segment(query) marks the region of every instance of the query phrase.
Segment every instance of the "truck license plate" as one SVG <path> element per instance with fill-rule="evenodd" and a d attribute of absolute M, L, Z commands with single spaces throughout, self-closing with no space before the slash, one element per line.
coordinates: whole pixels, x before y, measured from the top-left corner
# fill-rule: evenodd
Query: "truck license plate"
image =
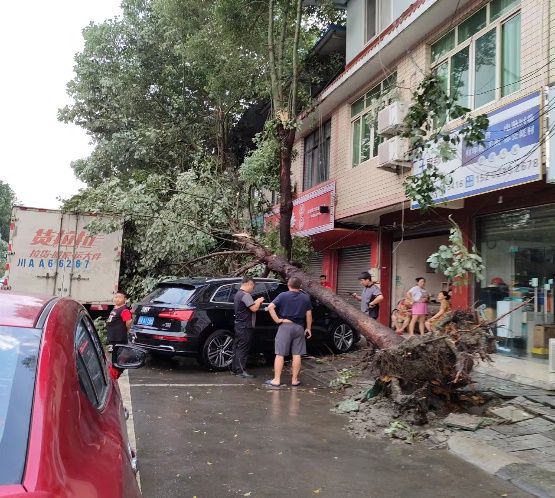
<path fill-rule="evenodd" d="M 142 316 L 141 315 L 138 319 L 138 323 L 139 325 L 143 325 L 152 326 L 154 322 L 154 317 Z"/>

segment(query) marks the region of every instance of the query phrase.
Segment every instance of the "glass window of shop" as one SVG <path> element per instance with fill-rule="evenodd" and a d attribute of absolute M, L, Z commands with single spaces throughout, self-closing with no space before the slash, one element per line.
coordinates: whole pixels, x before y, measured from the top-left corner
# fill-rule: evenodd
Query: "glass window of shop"
<path fill-rule="evenodd" d="M 477 235 L 479 248 L 485 264 L 485 280 L 478 285 L 476 298 L 486 307 L 484 311 L 487 319 L 497 319 L 503 317 L 497 324 L 498 348 L 500 353 L 536 358 L 540 360 L 547 360 L 547 347 L 550 336 L 555 338 L 554 298 L 555 266 L 555 204 L 541 207 L 522 209 L 479 218 L 477 222 Z M 530 302 L 522 307 L 525 301 Z"/>

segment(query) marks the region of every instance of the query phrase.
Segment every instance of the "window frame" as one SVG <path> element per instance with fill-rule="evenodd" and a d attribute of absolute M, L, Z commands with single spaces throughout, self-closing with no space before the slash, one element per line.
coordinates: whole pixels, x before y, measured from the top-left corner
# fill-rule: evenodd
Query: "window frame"
<path fill-rule="evenodd" d="M 107 368 L 107 360 L 99 338 L 93 324 L 84 313 L 81 313 L 78 318 L 74 333 L 74 345 L 76 369 L 80 385 L 83 389 L 84 394 L 90 402 L 98 411 L 102 411 L 105 407 L 107 402 L 111 383 Z M 78 330 L 82 322 L 84 332 L 88 337 L 91 342 L 98 364 L 102 373 L 102 377 L 104 386 L 98 393 L 93 381 L 87 365 L 79 350 L 78 337 Z M 91 399 L 91 389 L 95 399 Z"/>
<path fill-rule="evenodd" d="M 235 286 L 238 291 L 242 283 L 238 282 L 233 283 L 229 283 L 223 284 L 217 287 L 217 288 L 213 293 L 210 299 L 209 303 L 220 304 L 225 304 L 229 305 L 229 304 L 233 305 L 235 301 L 215 301 L 213 300 L 216 294 L 224 287 L 229 287 L 230 291 L 228 294 L 228 300 L 231 293 L 231 289 Z M 265 296 L 266 300 L 268 296 L 267 282 L 255 282 L 255 290 L 258 286 L 262 286 L 264 290 L 263 293 Z M 258 294 L 253 291 L 253 298 Z"/>
<path fill-rule="evenodd" d="M 377 133 L 377 111 L 379 111 L 379 105 L 383 96 L 387 95 L 397 83 L 397 72 L 395 69 L 388 77 L 383 79 L 373 86 L 361 96 L 351 103 L 349 107 L 351 112 L 350 121 L 350 127 L 351 167 L 355 168 L 368 161 L 377 157 L 377 146 L 385 139 Z M 363 160 L 362 157 L 363 143 L 362 139 L 365 127 L 364 122 L 364 117 L 376 111 L 376 120 L 372 125 L 368 125 L 370 134 L 369 147 L 369 156 Z M 358 161 L 355 161 L 355 150 L 354 143 L 356 122 L 359 122 L 358 131 L 359 135 L 358 144 Z M 360 111 L 353 115 L 352 110 L 362 100 L 363 105 Z M 382 109 L 393 102 L 396 98 L 390 98 L 387 103 L 384 103 Z"/>
<path fill-rule="evenodd" d="M 458 100 L 460 104 L 472 110 L 480 109 L 520 90 L 520 86 L 507 95 L 503 95 L 502 72 L 503 74 L 502 59 L 503 48 L 502 35 L 503 25 L 521 14 L 522 10 L 521 1 L 501 15 L 492 21 L 491 16 L 491 1 L 490 1 L 468 16 L 432 43 L 430 45 L 431 71 L 435 71 L 446 62 L 447 64 L 447 92 L 451 95 L 452 63 L 453 57 L 464 49 L 469 47 L 468 88 L 468 95 L 466 95 L 466 102 Z M 495 61 L 495 79 L 494 88 L 495 94 L 493 99 L 478 106 L 475 105 L 476 101 L 476 45 L 478 40 L 492 31 L 495 30 L 495 42 L 496 46 Z M 459 43 L 459 26 L 483 9 L 486 9 L 486 24 L 478 31 L 463 41 Z M 452 30 L 454 34 L 454 47 L 433 61 L 432 47 L 450 34 Z"/>
<path fill-rule="evenodd" d="M 365 0 L 364 5 L 364 45 L 370 42 L 379 35 L 379 24 L 380 14 L 381 0 Z M 374 34 L 371 36 L 369 36 L 369 26 L 368 17 L 369 5 L 370 1 L 374 3 Z"/>
<path fill-rule="evenodd" d="M 228 287 L 229 289 L 227 293 L 228 299 L 229 299 L 230 292 L 231 288 L 234 284 L 224 284 L 219 286 L 218 286 L 214 292 L 213 293 L 209 301 L 210 302 L 216 304 L 230 304 L 230 302 L 228 301 L 218 301 L 214 300 L 215 297 L 218 292 L 225 287 Z"/>
<path fill-rule="evenodd" d="M 330 176 L 331 162 L 331 119 L 329 119 L 315 130 L 304 138 L 303 161 L 303 176 L 302 180 L 303 186 L 303 192 L 329 180 Z M 318 159 L 316 167 L 311 163 L 311 182 L 307 182 L 307 151 L 312 152 L 318 149 Z M 321 181 L 316 181 L 315 173 L 319 172 L 323 164 L 324 177 Z M 314 145 L 309 149 L 306 143 L 312 139 Z M 328 160 L 323 162 L 323 159 Z"/>

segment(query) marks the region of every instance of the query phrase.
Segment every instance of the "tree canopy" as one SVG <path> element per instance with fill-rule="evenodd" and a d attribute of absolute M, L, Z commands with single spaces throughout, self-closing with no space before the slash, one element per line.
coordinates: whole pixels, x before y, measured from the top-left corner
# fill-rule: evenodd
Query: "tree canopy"
<path fill-rule="evenodd" d="M 279 169 L 277 143 L 262 132 L 256 139 L 253 134 L 258 129 L 238 126 L 247 110 L 258 109 L 263 124 L 271 104 L 267 52 L 268 5 L 266 1 L 228 0 L 122 0 L 122 16 L 97 24 L 92 23 L 83 30 L 84 50 L 75 56 L 75 75 L 66 88 L 73 102 L 58 112 L 60 121 L 76 123 L 87 131 L 95 148 L 89 157 L 76 159 L 72 165 L 77 177 L 88 186 L 65 203 L 65 209 L 123 214 L 125 221 L 122 284 L 140 293 L 161 276 L 176 276 L 198 272 L 198 267 L 190 262 L 212 251 L 221 252 L 232 243 L 222 234 L 232 229 L 258 232 L 261 216 L 269 206 L 266 192 L 277 189 Z M 300 55 L 306 55 L 322 29 L 337 11 L 327 8 L 307 10 L 300 43 Z M 217 274 L 227 274 L 241 268 L 246 259 L 240 254 L 202 262 L 203 270 Z M 292 16 L 284 16 L 288 0 L 278 0 L 277 23 L 284 28 L 284 47 L 292 43 Z M 281 76 L 285 82 L 291 76 L 292 56 L 284 50 L 281 56 Z M 306 78 L 304 89 L 309 87 L 310 78 Z"/>

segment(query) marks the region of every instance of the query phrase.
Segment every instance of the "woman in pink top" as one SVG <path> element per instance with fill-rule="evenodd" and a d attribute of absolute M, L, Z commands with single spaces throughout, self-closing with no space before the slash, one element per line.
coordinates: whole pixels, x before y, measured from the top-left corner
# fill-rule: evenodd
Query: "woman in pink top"
<path fill-rule="evenodd" d="M 428 310 L 429 293 L 425 288 L 426 280 L 422 277 L 416 277 L 416 285 L 409 290 L 406 297 L 412 301 L 412 317 L 409 326 L 409 334 L 410 336 L 414 335 L 415 323 L 418 322 L 420 335 L 425 334 L 425 323 Z"/>

